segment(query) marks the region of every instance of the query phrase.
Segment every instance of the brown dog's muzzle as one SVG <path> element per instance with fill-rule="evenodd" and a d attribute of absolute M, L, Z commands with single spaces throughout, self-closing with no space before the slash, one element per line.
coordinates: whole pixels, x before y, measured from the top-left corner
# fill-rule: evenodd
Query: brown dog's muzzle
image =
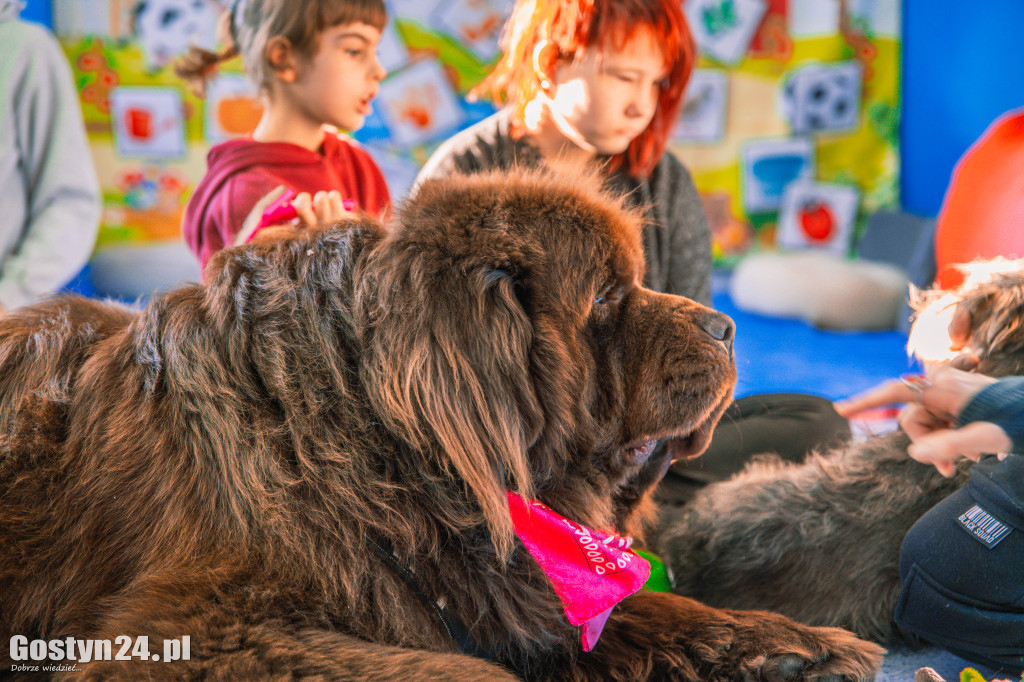
<path fill-rule="evenodd" d="M 622 310 L 621 330 L 626 374 L 626 413 L 624 423 L 624 441 L 628 446 L 666 438 L 673 438 L 673 458 L 695 457 L 706 449 L 714 427 L 731 398 L 736 376 L 733 356 L 734 322 L 727 316 L 685 298 L 642 289 L 634 292 Z"/>

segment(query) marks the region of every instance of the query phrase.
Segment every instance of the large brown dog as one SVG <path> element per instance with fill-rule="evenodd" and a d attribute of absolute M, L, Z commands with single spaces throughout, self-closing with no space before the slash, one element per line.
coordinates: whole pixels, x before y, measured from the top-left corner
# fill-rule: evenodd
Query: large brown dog
<path fill-rule="evenodd" d="M 706 487 L 686 507 L 665 509 L 658 543 L 667 563 L 675 570 L 675 591 L 723 608 L 770 609 L 808 624 L 840 626 L 880 643 L 894 643 L 904 639 L 892 619 L 899 592 L 899 551 L 905 534 L 926 511 L 967 482 L 969 462 L 962 461 L 954 478 L 945 479 L 931 466 L 918 463 L 907 455 L 908 439 L 902 432 L 811 456 L 802 464 L 792 464 L 767 456 L 727 481 Z M 934 292 L 924 294 L 917 308 L 959 306 L 973 321 L 973 335 L 967 346 L 982 359 L 978 372 L 999 376 L 1024 373 L 1024 260 L 974 266 L 975 276 L 953 296 Z M 916 325 L 911 342 L 923 333 Z M 933 329 L 945 334 L 945 324 Z"/>
<path fill-rule="evenodd" d="M 879 666 L 881 650 L 839 629 L 806 627 L 774 614 L 716 610 L 676 595 L 639 592 L 616 607 L 595 650 L 585 654 L 549 581 L 513 533 L 505 489 L 533 497 L 586 526 L 636 534 L 651 506 L 647 494 L 669 463 L 650 441 L 673 436 L 676 452 L 699 452 L 732 393 L 731 320 L 688 300 L 643 289 L 639 217 L 593 189 L 595 178 L 567 181 L 543 174 L 457 178 L 423 187 L 388 230 L 368 220 L 221 252 L 207 269 L 208 286 L 187 286 L 157 298 L 137 314 L 104 304 L 64 298 L 16 312 L 0 322 L 0 376 L 6 433 L 0 462 L 0 640 L 17 635 L 45 640 L 146 635 L 157 653 L 165 639 L 190 636 L 191 659 L 172 663 L 132 660 L 78 665 L 97 675 L 244 678 L 307 676 L 337 679 L 530 679 L 851 680 L 866 678 Z M 491 660 L 459 653 L 475 645 Z"/>

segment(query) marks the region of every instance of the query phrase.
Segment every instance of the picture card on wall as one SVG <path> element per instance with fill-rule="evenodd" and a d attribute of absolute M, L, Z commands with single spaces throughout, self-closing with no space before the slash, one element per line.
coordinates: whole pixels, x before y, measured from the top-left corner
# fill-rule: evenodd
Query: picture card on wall
<path fill-rule="evenodd" d="M 209 142 L 216 143 L 248 134 L 255 128 L 263 112 L 263 108 L 258 99 L 258 89 L 247 77 L 240 74 L 222 74 L 209 81 L 205 101 L 205 136 Z"/>
<path fill-rule="evenodd" d="M 681 141 L 709 142 L 721 139 L 724 134 L 728 92 L 728 74 L 723 71 L 711 69 L 695 69 L 687 87 L 686 96 L 674 129 L 674 139 Z"/>
<path fill-rule="evenodd" d="M 782 117 L 789 121 L 794 134 L 849 131 L 858 127 L 861 101 L 862 68 L 857 61 L 832 64 L 813 64 L 794 71 L 786 80 L 781 93 Z"/>
<path fill-rule="evenodd" d="M 431 25 L 467 46 L 481 60 L 491 60 L 498 52 L 498 39 L 506 17 L 501 3 L 494 0 L 454 0 L 439 6 L 432 19 Z"/>
<path fill-rule="evenodd" d="M 744 205 L 749 213 L 776 211 L 781 205 L 784 192 L 789 185 L 795 181 L 812 179 L 814 172 L 814 145 L 808 138 L 781 138 L 752 141 L 744 147 L 741 154 Z"/>
<path fill-rule="evenodd" d="M 185 153 L 185 143 L 181 94 L 176 88 L 139 87 L 121 87 L 112 91 L 110 98 L 111 102 L 112 130 L 118 153 L 126 157 L 181 158 Z"/>
<path fill-rule="evenodd" d="M 403 66 L 409 61 L 409 53 L 404 43 L 395 28 L 393 20 L 390 20 L 386 23 L 377 47 L 378 59 L 383 67 L 389 72 L 394 71 Z"/>
<path fill-rule="evenodd" d="M 212 51 L 217 45 L 217 28 L 220 17 L 225 7 L 215 0 L 146 0 L 135 5 L 133 23 L 138 41 L 146 55 L 147 67 L 151 69 L 159 69 L 187 52 L 190 46 L 195 45 Z"/>
<path fill-rule="evenodd" d="M 442 7 L 442 0 L 385 0 L 389 17 L 414 20 L 423 26 L 429 26 L 433 15 Z"/>
<path fill-rule="evenodd" d="M 366 145 L 365 148 L 370 154 L 380 169 L 386 180 L 393 204 L 405 198 L 414 183 L 419 171 L 419 165 L 411 159 L 396 153 L 392 150 L 374 145 Z"/>
<path fill-rule="evenodd" d="M 392 140 L 400 146 L 410 146 L 422 143 L 453 132 L 464 121 L 464 114 L 457 97 L 445 76 L 440 64 L 433 60 L 421 60 L 410 65 L 382 83 L 377 99 L 377 107 L 391 134 Z"/>
<path fill-rule="evenodd" d="M 842 0 L 788 0 L 787 24 L 790 35 L 794 37 L 811 37 L 833 35 L 839 33 L 842 10 L 841 5 Z"/>
<path fill-rule="evenodd" d="M 684 9 L 691 30 L 702 54 L 727 64 L 735 64 L 742 60 L 768 7 L 763 0 L 687 0 Z"/>
<path fill-rule="evenodd" d="M 131 20 L 130 3 L 125 0 L 79 0 L 69 1 L 52 2 L 53 26 L 55 34 L 61 38 L 79 38 L 85 36 L 94 36 L 117 39 L 126 38 L 130 33 Z"/>
<path fill-rule="evenodd" d="M 777 236 L 778 247 L 793 249 L 818 249 L 845 256 L 851 246 L 859 199 L 858 191 L 853 186 L 807 182 L 792 183 L 785 192 L 781 209 Z"/>

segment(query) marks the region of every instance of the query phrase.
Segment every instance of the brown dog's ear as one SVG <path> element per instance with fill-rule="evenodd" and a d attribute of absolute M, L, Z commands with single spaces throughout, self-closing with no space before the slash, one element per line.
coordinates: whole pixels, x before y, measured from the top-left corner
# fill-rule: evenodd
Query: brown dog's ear
<path fill-rule="evenodd" d="M 366 259 L 356 286 L 355 315 L 363 347 L 362 379 L 376 410 L 388 428 L 428 457 L 440 453 L 442 465 L 463 480 L 482 510 L 500 555 L 507 558 L 513 546 L 513 534 L 506 496 L 506 488 L 531 497 L 533 487 L 526 452 L 540 430 L 543 416 L 531 386 L 529 353 L 533 337 L 532 325 L 515 294 L 513 278 L 505 266 L 476 257 L 444 263 L 438 253 L 425 254 L 422 244 L 387 240 Z"/>

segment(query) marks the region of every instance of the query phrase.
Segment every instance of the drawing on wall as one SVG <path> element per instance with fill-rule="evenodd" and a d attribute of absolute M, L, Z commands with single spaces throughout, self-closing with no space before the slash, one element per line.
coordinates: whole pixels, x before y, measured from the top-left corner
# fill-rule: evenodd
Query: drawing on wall
<path fill-rule="evenodd" d="M 810 182 L 798 182 L 790 185 L 784 195 L 777 236 L 777 243 L 781 248 L 804 249 L 810 248 L 828 251 L 844 257 L 850 248 L 853 236 L 853 228 L 858 208 L 859 199 L 857 190 L 851 186 Z"/>
<path fill-rule="evenodd" d="M 395 152 L 375 145 L 366 145 L 366 149 L 377 164 L 385 178 L 392 199 L 396 201 L 405 197 L 413 185 L 419 170 L 419 165 Z"/>
<path fill-rule="evenodd" d="M 423 26 L 428 26 L 430 23 L 430 18 L 441 6 L 441 0 L 386 0 L 389 17 L 400 17 L 404 19 L 411 19 Z"/>
<path fill-rule="evenodd" d="M 112 129 L 118 153 L 124 157 L 179 158 L 185 155 L 185 144 L 181 93 L 174 88 L 121 87 L 113 90 L 110 97 L 111 105 Z"/>
<path fill-rule="evenodd" d="M 844 0 L 788 0 L 789 6 L 787 21 L 789 33 L 794 37 L 813 37 L 833 35 L 839 32 L 840 28 L 842 7 L 840 3 Z"/>
<path fill-rule="evenodd" d="M 749 142 L 742 150 L 743 199 L 746 210 L 752 213 L 779 210 L 786 187 L 798 180 L 812 178 L 814 173 L 814 148 L 812 142 L 805 138 L 782 138 Z"/>
<path fill-rule="evenodd" d="M 217 24 L 224 7 L 214 0 L 138 0 L 133 9 L 133 24 L 135 32 L 146 56 L 147 67 L 154 70 L 162 67 L 185 53 L 192 44 L 211 50 L 217 47 Z"/>
<path fill-rule="evenodd" d="M 836 132 L 852 130 L 858 126 L 861 103 L 862 68 L 858 62 L 845 62 L 836 64 L 814 64 L 800 68 L 791 74 L 783 86 L 781 106 L 783 116 L 790 124 L 794 133 L 801 134 L 824 132 Z"/>
<path fill-rule="evenodd" d="M 674 139 L 681 141 L 710 142 L 719 140 L 724 135 L 728 90 L 728 75 L 723 71 L 711 69 L 695 69 L 690 79 L 674 132 Z"/>
<path fill-rule="evenodd" d="M 439 63 L 433 60 L 422 60 L 412 64 L 382 83 L 377 99 L 377 106 L 394 143 L 409 146 L 422 143 L 452 132 L 464 119 L 464 113 Z"/>
<path fill-rule="evenodd" d="M 432 18 L 430 24 L 464 44 L 477 56 L 484 60 L 489 60 L 498 54 L 498 40 L 505 18 L 505 13 L 501 3 L 494 0 L 454 0 L 440 6 Z"/>
<path fill-rule="evenodd" d="M 207 84 L 205 111 L 205 138 L 213 144 L 250 133 L 256 126 L 262 114 L 263 108 L 257 98 L 258 90 L 249 78 L 240 74 L 227 74 L 221 73 Z"/>
<path fill-rule="evenodd" d="M 395 28 L 393 20 L 389 20 L 386 24 L 377 47 L 378 60 L 389 73 L 398 69 L 406 64 L 409 60 L 409 53 Z"/>
<path fill-rule="evenodd" d="M 736 64 L 744 57 L 761 20 L 768 8 L 763 0 L 689 0 L 685 3 L 684 10 L 690 27 L 701 53 L 727 64 Z"/>

